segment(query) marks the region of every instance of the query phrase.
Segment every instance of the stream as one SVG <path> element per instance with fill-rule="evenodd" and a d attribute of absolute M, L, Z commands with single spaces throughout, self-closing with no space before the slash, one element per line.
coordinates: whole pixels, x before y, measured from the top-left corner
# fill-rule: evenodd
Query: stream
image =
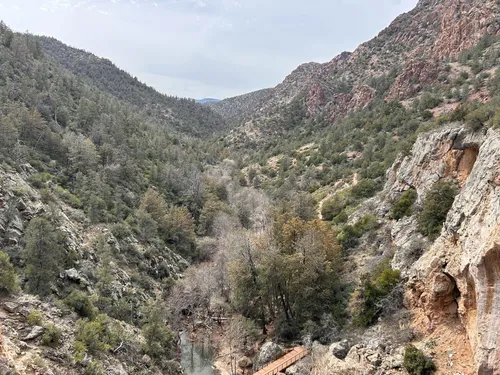
<path fill-rule="evenodd" d="M 190 341 L 188 332 L 181 332 L 180 336 L 181 344 L 181 364 L 185 375 L 215 375 L 212 367 L 213 363 L 213 351 L 208 338 L 204 338 L 203 341 Z"/>

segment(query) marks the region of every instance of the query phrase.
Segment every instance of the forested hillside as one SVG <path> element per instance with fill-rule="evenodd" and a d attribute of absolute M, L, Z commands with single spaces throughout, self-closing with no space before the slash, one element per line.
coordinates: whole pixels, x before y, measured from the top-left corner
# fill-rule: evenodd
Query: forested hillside
<path fill-rule="evenodd" d="M 27 305 L 28 310 L 18 326 L 3 327 L 4 333 L 19 331 L 18 339 L 29 335 L 31 327 L 40 331 L 33 338 L 42 338 L 46 358 L 53 352 L 65 359 L 57 371 L 74 374 L 79 368 L 86 373 L 103 373 L 104 367 L 98 359 L 105 353 L 117 354 L 104 365 L 119 370 L 121 362 L 130 364 L 129 371 L 140 373 L 140 359 L 145 353 L 150 359 L 148 373 L 175 373 L 178 369 L 174 335 L 164 327 L 166 310 L 164 304 L 155 303 L 189 263 L 201 256 L 195 244 L 196 232 L 204 232 L 211 207 L 210 192 L 219 186 L 208 184 L 203 174 L 204 165 L 217 160 L 215 156 L 204 153 L 199 141 L 174 130 L 183 120 L 195 127 L 218 118 L 207 109 L 190 101 L 165 97 L 130 80 L 124 73 L 120 73 L 125 83 L 103 73 L 99 76 L 113 81 L 112 89 L 134 93 L 126 98 L 131 101 L 138 92 L 149 93 L 142 103 L 158 98 L 172 104 L 173 109 L 185 108 L 180 112 L 184 119 L 178 119 L 174 115 L 161 121 L 143 106 L 134 105 L 99 88 L 103 82 L 84 79 L 63 68 L 47 54 L 40 38 L 27 34 L 19 34 L 0 24 L 1 97 L 0 130 L 0 220 L 2 293 L 24 291 L 42 297 L 43 301 L 21 297 L 11 304 L 12 311 Z M 27 359 L 27 363 L 10 361 L 2 356 L 1 373 L 11 373 L 8 369 L 42 366 L 43 360 Z M 209 114 L 199 123 L 194 109 Z M 136 335 L 138 326 L 145 337 Z M 112 74 L 119 71 L 110 65 Z"/>
<path fill-rule="evenodd" d="M 35 37 L 41 44 L 46 54 L 52 58 L 77 77 L 81 77 L 88 83 L 124 102 L 139 108 L 153 120 L 171 129 L 197 136 L 206 136 L 226 129 L 226 125 L 222 117 L 191 99 L 164 95 L 160 93 L 114 65 L 111 61 L 96 56 L 90 53 L 70 47 L 53 38 L 45 37 Z"/>

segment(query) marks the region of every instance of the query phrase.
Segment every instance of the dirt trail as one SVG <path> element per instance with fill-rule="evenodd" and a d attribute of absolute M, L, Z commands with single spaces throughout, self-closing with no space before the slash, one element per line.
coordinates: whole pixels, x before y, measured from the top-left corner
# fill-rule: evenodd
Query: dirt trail
<path fill-rule="evenodd" d="M 317 210 L 318 219 L 321 220 L 323 220 L 322 209 L 324 203 L 328 200 L 333 197 L 333 193 L 329 193 L 328 195 L 319 202 Z"/>

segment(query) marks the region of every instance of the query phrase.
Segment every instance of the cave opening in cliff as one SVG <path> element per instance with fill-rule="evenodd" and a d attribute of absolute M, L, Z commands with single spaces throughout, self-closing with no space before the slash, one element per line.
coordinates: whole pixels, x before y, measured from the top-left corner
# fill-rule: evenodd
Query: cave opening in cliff
<path fill-rule="evenodd" d="M 457 285 L 456 279 L 451 275 L 444 271 L 443 272 L 451 282 L 453 287 L 451 294 L 452 298 L 453 298 L 457 316 L 458 316 L 458 311 L 459 301 L 461 297 L 461 293 Z"/>

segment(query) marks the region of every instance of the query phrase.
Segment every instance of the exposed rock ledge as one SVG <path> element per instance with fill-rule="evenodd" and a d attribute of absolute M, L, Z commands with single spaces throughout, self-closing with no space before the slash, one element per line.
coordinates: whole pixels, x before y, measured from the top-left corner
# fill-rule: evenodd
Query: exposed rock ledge
<path fill-rule="evenodd" d="M 411 156 L 398 161 L 390 172 L 386 192 L 394 194 L 411 186 L 417 190 L 420 202 L 431 185 L 442 178 L 455 179 L 462 187 L 447 217 L 441 235 L 416 263 L 406 265 L 405 273 L 409 276 L 409 300 L 411 307 L 423 315 L 427 331 L 431 332 L 444 323 L 456 322 L 464 327 L 475 361 L 475 373 L 483 375 L 500 374 L 500 131 L 490 129 L 486 134 L 470 134 L 460 126 L 452 126 L 420 137 L 415 145 Z M 407 241 L 413 234 L 406 233 L 404 237 Z"/>

